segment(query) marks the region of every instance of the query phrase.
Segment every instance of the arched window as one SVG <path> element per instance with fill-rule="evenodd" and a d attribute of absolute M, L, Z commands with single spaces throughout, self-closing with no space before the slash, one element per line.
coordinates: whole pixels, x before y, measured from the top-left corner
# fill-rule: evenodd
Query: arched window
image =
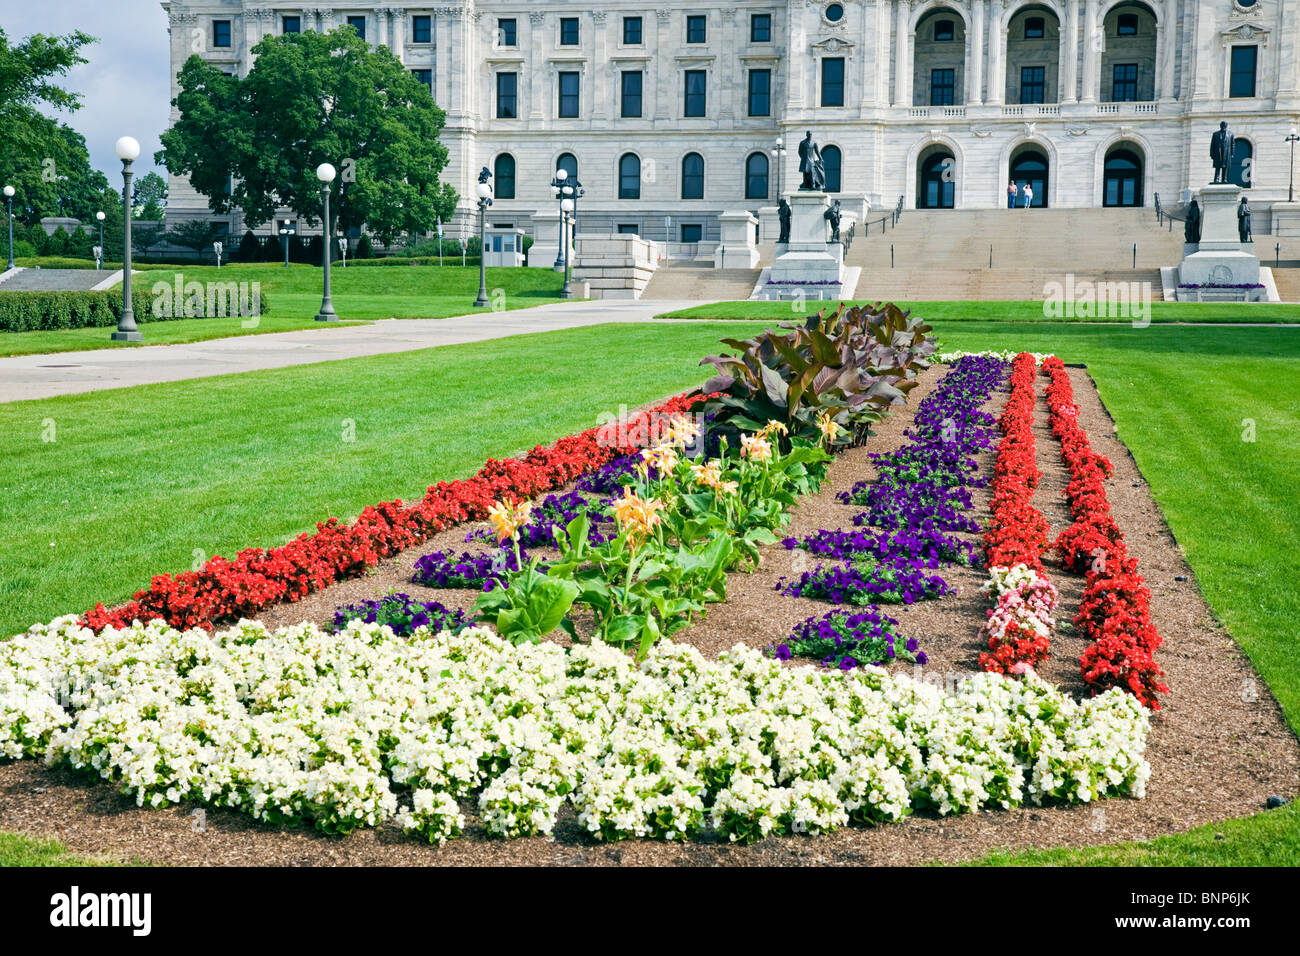
<path fill-rule="evenodd" d="M 623 155 L 619 161 L 619 177 L 618 198 L 623 199 L 640 199 L 641 164 L 639 159 L 636 155 L 629 153 Z"/>
<path fill-rule="evenodd" d="M 1107 153 L 1104 164 L 1103 206 L 1137 207 L 1143 204 L 1142 171 L 1142 159 L 1139 153 L 1128 144 L 1121 144 Z"/>
<path fill-rule="evenodd" d="M 704 199 L 704 162 L 702 156 L 697 153 L 688 153 L 682 161 L 681 199 Z"/>
<path fill-rule="evenodd" d="M 565 170 L 569 178 L 576 179 L 578 174 L 578 163 L 574 155 L 566 152 L 557 159 L 556 166 L 557 171 L 561 169 Z"/>
<path fill-rule="evenodd" d="M 767 157 L 764 153 L 753 153 L 746 159 L 745 168 L 745 199 L 767 199 L 769 195 L 769 165 Z"/>
<path fill-rule="evenodd" d="M 1250 141 L 1240 137 L 1235 137 L 1232 161 L 1229 172 L 1229 182 L 1244 188 L 1250 188 L 1253 184 L 1252 180 L 1253 166 L 1253 147 Z"/>
<path fill-rule="evenodd" d="M 494 196 L 498 199 L 514 199 L 516 195 L 516 162 L 513 156 L 507 153 L 502 153 L 497 156 L 494 162 Z"/>
<path fill-rule="evenodd" d="M 842 187 L 842 150 L 837 146 L 829 145 L 821 149 L 825 175 L 825 192 L 840 192 Z"/>

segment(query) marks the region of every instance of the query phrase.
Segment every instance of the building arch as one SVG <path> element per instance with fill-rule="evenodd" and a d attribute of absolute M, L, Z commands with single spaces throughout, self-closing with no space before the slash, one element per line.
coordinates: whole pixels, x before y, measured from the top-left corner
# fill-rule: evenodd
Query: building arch
<path fill-rule="evenodd" d="M 759 150 L 750 152 L 745 158 L 743 169 L 744 180 L 743 184 L 744 198 L 767 200 L 770 196 L 770 163 L 766 152 Z"/>
<path fill-rule="evenodd" d="M 1141 160 L 1143 174 L 1141 207 L 1149 205 L 1153 194 L 1153 176 L 1151 170 L 1151 159 L 1153 152 L 1150 142 L 1133 128 L 1124 128 L 1101 140 L 1094 152 L 1093 165 L 1093 206 L 1100 207 L 1104 205 L 1105 165 L 1106 158 L 1113 148 L 1122 143 L 1137 153 Z M 1180 197 L 1171 196 L 1166 199 L 1168 205 L 1178 204 Z"/>
<path fill-rule="evenodd" d="M 569 177 L 574 178 L 578 178 L 579 163 L 575 154 L 570 151 L 563 151 L 556 156 L 552 164 L 552 175 L 561 168 L 565 169 Z"/>
<path fill-rule="evenodd" d="M 999 32 L 1003 49 L 1004 82 L 1003 101 L 1007 105 L 1059 103 L 1063 98 L 1062 81 L 1062 45 L 1066 37 L 1063 17 L 1053 0 L 1027 0 L 1002 16 Z M 1026 25 L 1033 17 L 1042 17 L 1044 30 L 1041 37 L 1026 37 Z M 1026 91 L 1026 69 L 1042 71 L 1037 78 L 1038 96 L 1034 96 L 1032 77 Z"/>
<path fill-rule="evenodd" d="M 912 106 L 923 107 L 927 106 L 954 107 L 964 104 L 968 65 L 966 53 L 969 27 L 965 16 L 958 8 L 947 3 L 938 3 L 919 10 L 912 20 L 909 47 L 911 55 L 912 89 Z M 953 31 L 941 40 L 938 28 L 941 23 L 950 23 Z"/>
<path fill-rule="evenodd" d="M 965 161 L 964 152 L 956 139 L 935 128 L 909 146 L 905 167 L 907 171 L 904 183 L 904 208 L 925 208 L 918 205 L 919 165 L 924 154 L 933 146 L 945 146 L 954 158 L 954 208 L 962 208 L 965 201 Z"/>
<path fill-rule="evenodd" d="M 1058 153 L 1054 143 L 1047 137 L 1036 132 L 1009 139 L 1000 153 L 999 162 L 998 195 L 1005 204 L 1005 191 L 1011 178 L 1012 157 L 1027 148 L 1035 148 L 1044 154 L 1048 166 L 1047 191 L 1044 197 L 1043 205 L 1050 207 L 1059 205 L 1060 171 L 1061 167 Z"/>
<path fill-rule="evenodd" d="M 1126 140 L 1119 140 L 1106 151 L 1103 163 L 1102 205 L 1108 207 L 1136 207 L 1143 205 L 1144 183 L 1146 171 L 1144 157 L 1137 145 Z"/>
<path fill-rule="evenodd" d="M 832 193 L 842 192 L 843 187 L 843 165 L 844 151 L 838 144 L 827 144 L 821 148 L 826 179 L 824 192 Z"/>
<path fill-rule="evenodd" d="M 641 173 L 642 167 L 640 155 L 632 151 L 627 151 L 619 155 L 616 164 L 616 170 L 617 198 L 621 200 L 641 200 Z"/>
<path fill-rule="evenodd" d="M 691 150 L 683 155 L 679 164 L 680 181 L 679 186 L 679 195 L 682 200 L 703 199 L 705 195 L 705 186 L 706 164 L 703 156 L 698 150 Z"/>
<path fill-rule="evenodd" d="M 500 199 L 515 199 L 517 194 L 517 163 L 514 156 L 508 152 L 501 152 L 494 158 L 493 165 L 494 197 Z"/>

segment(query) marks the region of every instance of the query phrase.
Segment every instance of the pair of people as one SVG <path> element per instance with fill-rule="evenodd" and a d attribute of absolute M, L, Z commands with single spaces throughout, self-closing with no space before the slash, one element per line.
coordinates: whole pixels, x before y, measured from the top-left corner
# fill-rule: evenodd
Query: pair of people
<path fill-rule="evenodd" d="M 1010 180 L 1007 190 L 1007 208 L 1015 208 L 1018 194 L 1021 198 L 1021 208 L 1029 208 L 1032 204 L 1034 195 L 1031 184 L 1027 183 L 1021 189 L 1014 180 Z"/>

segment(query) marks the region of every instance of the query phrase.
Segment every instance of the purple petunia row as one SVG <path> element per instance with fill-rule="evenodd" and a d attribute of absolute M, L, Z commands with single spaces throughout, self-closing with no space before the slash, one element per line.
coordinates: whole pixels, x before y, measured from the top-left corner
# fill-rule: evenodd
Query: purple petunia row
<path fill-rule="evenodd" d="M 904 445 L 891 453 L 871 455 L 878 474 L 874 481 L 858 483 L 838 496 L 842 502 L 866 507 L 852 519 L 855 528 L 874 527 L 882 531 L 821 530 L 800 540 L 788 537 L 783 543 L 788 549 L 800 548 L 839 563 L 817 565 L 794 580 L 782 579 L 775 588 L 786 595 L 822 598 L 837 604 L 868 605 L 866 612 L 835 611 L 800 623 L 788 641 L 773 650 L 818 656 L 827 666 L 842 666 L 845 659 L 874 664 L 885 645 L 877 631 L 871 629 L 872 652 L 854 651 L 856 629 L 846 627 L 847 620 L 896 622 L 879 616 L 876 603 L 911 603 L 952 592 L 935 570 L 946 564 L 961 563 L 976 566 L 982 561 L 979 547 L 956 536 L 980 531 L 979 523 L 965 512 L 972 506 L 971 489 L 988 483 L 978 473 L 976 455 L 991 448 L 996 438 L 995 418 L 979 409 L 1007 375 L 1007 362 L 993 357 L 970 356 L 960 359 L 927 399 L 920 403 Z M 859 618 L 864 613 L 878 617 Z"/>

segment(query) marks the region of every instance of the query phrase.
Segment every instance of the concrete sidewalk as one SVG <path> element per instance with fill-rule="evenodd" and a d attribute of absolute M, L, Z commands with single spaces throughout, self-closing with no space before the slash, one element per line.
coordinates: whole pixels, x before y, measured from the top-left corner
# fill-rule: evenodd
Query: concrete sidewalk
<path fill-rule="evenodd" d="M 0 403 L 299 365 L 406 351 L 613 322 L 642 322 L 668 310 L 700 304 L 695 302 L 619 302 L 593 301 L 556 304 L 502 312 L 484 312 L 440 319 L 389 319 L 369 324 L 225 338 L 185 344 L 106 349 L 0 358 Z M 148 338 L 148 324 L 141 327 Z"/>

